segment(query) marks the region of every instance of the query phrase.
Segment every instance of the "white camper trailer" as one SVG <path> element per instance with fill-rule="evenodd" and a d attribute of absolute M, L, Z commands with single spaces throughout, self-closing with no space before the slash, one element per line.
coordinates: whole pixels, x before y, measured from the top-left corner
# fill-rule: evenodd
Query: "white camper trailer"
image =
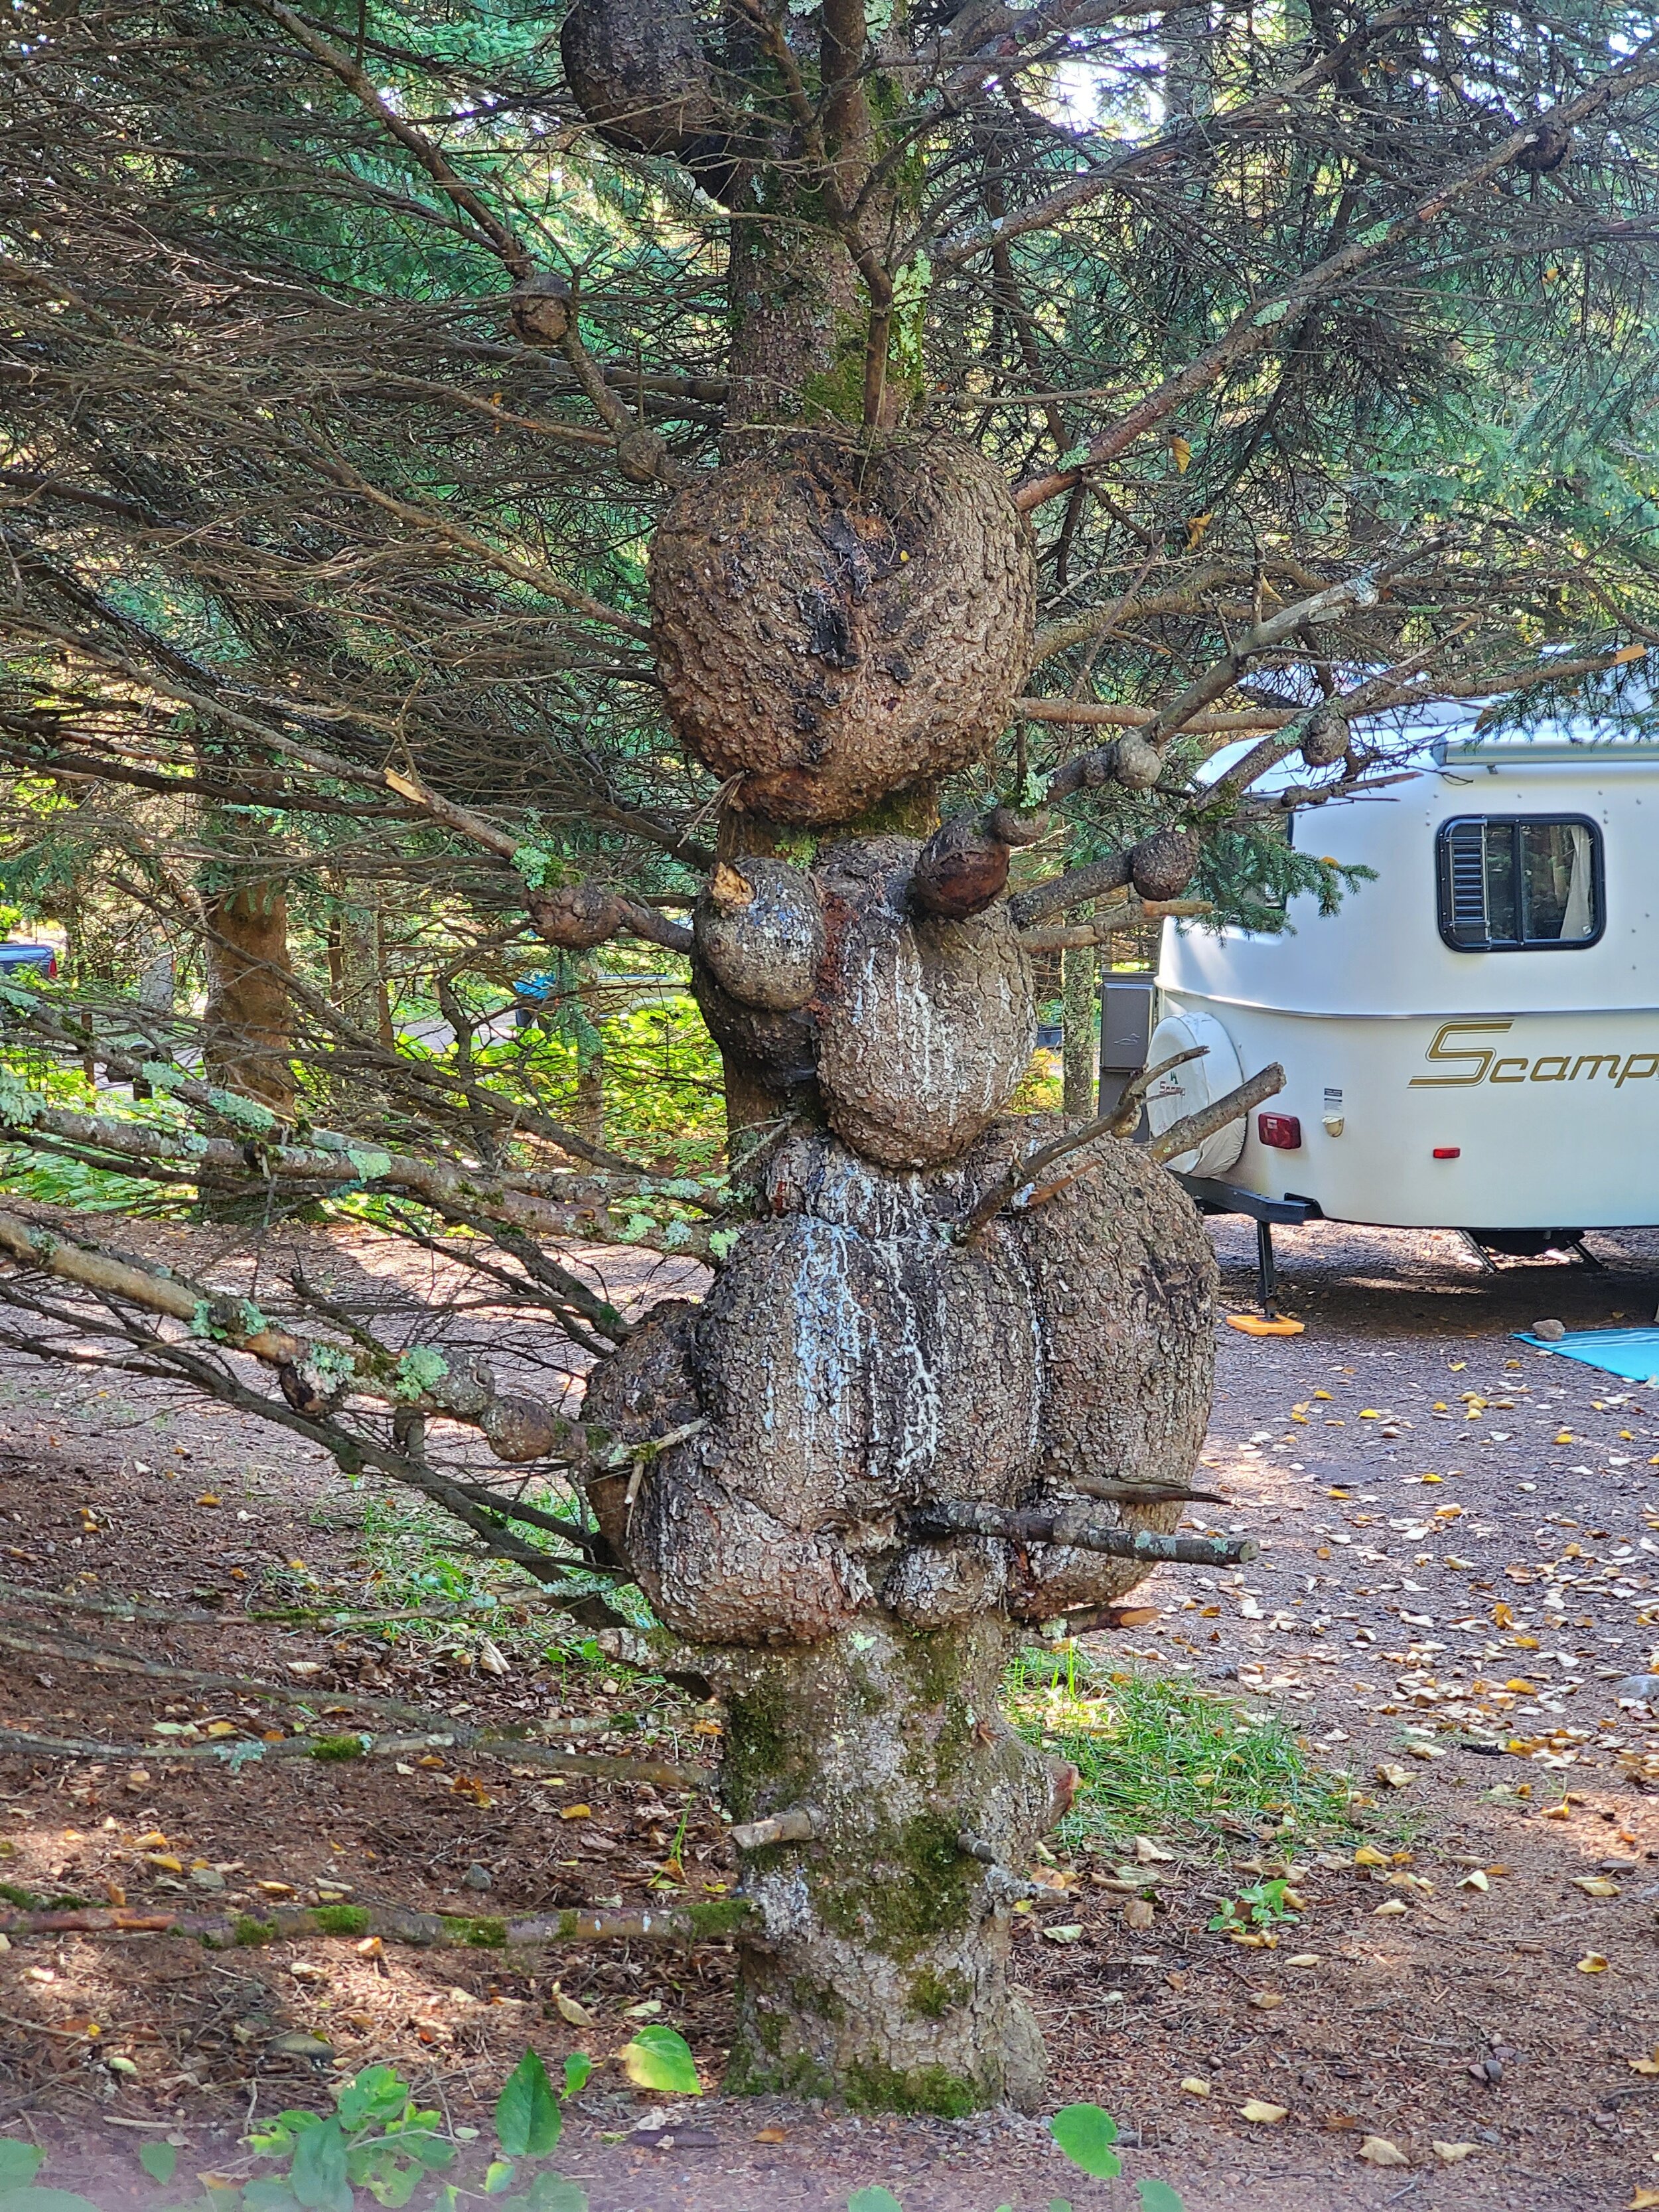
<path fill-rule="evenodd" d="M 1264 1297 L 1271 1288 L 1269 1222 L 1324 1217 L 1359 1224 L 1460 1228 L 1489 1250 L 1534 1253 L 1591 1228 L 1659 1223 L 1659 746 L 1644 742 L 1452 737 L 1429 748 L 1419 774 L 1374 798 L 1302 814 L 1295 833 L 1322 854 L 1376 871 L 1326 920 L 1310 898 L 1295 901 L 1283 936 L 1166 923 L 1149 1064 L 1200 1044 L 1209 1050 L 1158 1081 L 1147 1103 L 1151 1126 L 1159 1131 L 1273 1060 L 1286 1071 L 1282 1093 L 1174 1164 L 1201 1202 L 1263 1222 Z"/>

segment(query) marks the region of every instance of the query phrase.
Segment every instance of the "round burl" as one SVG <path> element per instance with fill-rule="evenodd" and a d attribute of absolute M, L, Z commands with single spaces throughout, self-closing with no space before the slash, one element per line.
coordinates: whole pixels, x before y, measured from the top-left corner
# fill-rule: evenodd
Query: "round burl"
<path fill-rule="evenodd" d="M 1019 1217 L 1019 1237 L 1032 1283 L 1044 1355 L 1043 1410 L 1036 1478 L 1020 1502 L 1042 1506 L 1076 1498 L 1079 1480 L 1181 1486 L 1189 1480 L 1205 1436 L 1213 1374 L 1216 1261 L 1200 1218 L 1172 1176 L 1135 1146 L 1104 1138 L 1063 1165 L 1075 1178 L 1045 1204 Z M 1012 1610 L 1038 1619 L 1121 1596 L 1146 1574 L 1135 1564 L 1061 1546 L 1033 1545 L 1017 1561 L 1010 1584 Z M 1103 1524 L 1174 1531 L 1182 1516 L 1179 1504 L 1139 1506 L 1102 1501 L 1091 1504 L 1090 1519 Z M 1061 1119 L 1033 1121 L 1038 1135 L 1067 1126 Z"/>
<path fill-rule="evenodd" d="M 786 453 L 720 467 L 686 487 L 656 532 L 650 556 L 653 639 L 668 710 L 681 742 L 716 776 L 738 779 L 738 807 L 781 821 L 823 827 L 851 820 L 894 790 L 971 765 L 1003 728 L 1029 663 L 1036 603 L 1033 538 L 998 469 L 972 448 L 949 442 L 860 453 L 826 437 L 799 438 Z"/>
<path fill-rule="evenodd" d="M 753 1010 L 787 1011 L 804 1006 L 813 994 L 825 942 L 823 915 L 817 887 L 810 874 L 782 860 L 749 858 L 738 862 L 718 862 L 694 915 L 695 947 L 701 962 L 725 993 Z"/>
<path fill-rule="evenodd" d="M 1049 1509 L 1081 1503 L 1095 1525 L 1174 1528 L 1179 1507 L 1090 1499 L 1090 1480 L 1177 1486 L 1189 1478 L 1203 1435 L 1212 1361 L 1213 1261 L 1198 1216 L 1174 1180 L 1132 1145 L 1103 1139 L 1080 1157 L 1072 1181 L 1039 1208 L 1006 1215 L 966 1245 L 951 1233 L 1032 1142 L 1067 1126 L 1058 1119 L 999 1124 L 961 1163 L 932 1176 L 879 1169 L 822 1132 L 799 1127 L 771 1149 L 757 1197 L 763 1215 L 744 1227 L 707 1300 L 657 1309 L 590 1382 L 586 1418 L 625 1443 L 659 1438 L 701 1420 L 698 1431 L 632 1471 L 589 1485 L 603 1532 L 669 1626 L 693 1640 L 751 1645 L 811 1644 L 881 1609 L 917 1628 L 935 1628 L 996 1607 L 1029 1620 L 1100 1605 L 1143 1580 L 1146 1568 L 1074 1547 L 974 1537 L 915 1540 L 906 1518 L 933 1500 Z"/>
<path fill-rule="evenodd" d="M 624 152 L 685 157 L 718 142 L 721 117 L 715 100 L 709 62 L 690 12 L 673 5 L 641 5 L 640 0 L 575 0 L 560 32 L 560 49 L 567 82 L 585 118 L 601 137 Z"/>
<path fill-rule="evenodd" d="M 820 865 L 830 943 L 819 996 L 818 1080 L 826 1113 L 839 1134 L 865 1157 L 890 1168 L 935 1168 L 961 1155 L 1006 1105 L 1024 1073 L 1036 1044 L 1036 1006 L 1031 968 L 1005 901 L 959 921 L 915 912 L 908 893 L 920 847 L 911 839 L 882 837 L 835 846 Z"/>

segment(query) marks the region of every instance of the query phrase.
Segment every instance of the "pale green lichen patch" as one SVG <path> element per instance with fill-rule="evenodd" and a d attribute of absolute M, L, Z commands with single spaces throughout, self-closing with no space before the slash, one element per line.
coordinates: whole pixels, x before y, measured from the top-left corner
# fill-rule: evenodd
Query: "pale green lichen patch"
<path fill-rule="evenodd" d="M 416 1346 L 404 1352 L 399 1358 L 391 1380 L 394 1396 L 410 1403 L 434 1392 L 451 1372 L 447 1358 L 430 1346 Z"/>

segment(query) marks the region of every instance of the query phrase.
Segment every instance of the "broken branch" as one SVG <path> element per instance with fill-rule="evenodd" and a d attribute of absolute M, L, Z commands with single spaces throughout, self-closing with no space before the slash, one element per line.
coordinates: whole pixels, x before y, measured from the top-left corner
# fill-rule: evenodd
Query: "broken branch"
<path fill-rule="evenodd" d="M 1146 1564 L 1167 1562 L 1209 1566 L 1249 1565 L 1257 1555 L 1257 1545 L 1249 1538 L 1188 1536 L 1103 1526 L 1083 1519 L 1075 1505 L 1051 1510 L 1001 1508 L 973 1501 L 934 1501 L 911 1515 L 906 1530 L 912 1540 L 937 1540 L 959 1534 L 988 1535 L 1018 1543 L 1050 1542 Z"/>
<path fill-rule="evenodd" d="M 1174 1123 L 1146 1146 L 1148 1156 L 1159 1164 L 1195 1148 L 1216 1133 L 1245 1116 L 1251 1109 L 1283 1089 L 1286 1079 L 1281 1064 L 1273 1063 L 1240 1086 L 1204 1109 Z"/>

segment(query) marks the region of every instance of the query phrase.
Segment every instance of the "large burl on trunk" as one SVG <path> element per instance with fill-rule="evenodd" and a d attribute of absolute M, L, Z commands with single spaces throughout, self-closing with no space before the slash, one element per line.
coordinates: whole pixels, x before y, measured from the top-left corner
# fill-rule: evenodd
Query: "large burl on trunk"
<path fill-rule="evenodd" d="M 965 1244 L 952 1235 L 1030 1139 L 1066 1123 L 994 1123 L 958 1160 L 926 1174 L 878 1166 L 823 1131 L 799 1126 L 765 1160 L 757 1209 L 707 1300 L 661 1305 L 589 1385 L 588 1415 L 631 1442 L 701 1428 L 592 1493 L 607 1534 L 668 1624 L 700 1644 L 728 1700 L 726 1793 L 740 1826 L 788 1813 L 804 1832 L 746 1854 L 744 1888 L 761 1916 L 745 1945 L 733 2084 L 841 2089 L 866 2104 L 946 2111 L 1041 2094 L 1041 2041 L 1006 1978 L 1010 1909 L 1033 1844 L 1068 1801 L 1070 1778 L 1008 1732 L 996 1698 L 1016 1626 L 1119 1596 L 1146 1572 L 1137 1563 L 1067 1545 L 968 1534 L 927 1541 L 911 1523 L 938 1500 L 1052 1509 L 1079 1498 L 1087 1477 L 1151 1487 L 1185 1481 L 1203 1436 L 1212 1358 L 1213 1257 L 1194 1212 L 1175 1182 L 1133 1147 L 1103 1139 L 1073 1158 L 1064 1189 Z M 1117 1499 L 1087 1505 L 1094 1523 L 1170 1531 L 1180 1504 Z"/>
<path fill-rule="evenodd" d="M 858 450 L 828 437 L 799 437 L 782 457 L 757 457 L 722 469 L 684 490 L 656 532 L 651 555 L 653 636 L 669 711 L 683 743 L 718 776 L 739 779 L 735 802 L 750 813 L 816 826 L 847 823 L 896 789 L 975 763 L 1003 728 L 1027 665 L 1035 601 L 1035 556 L 1030 532 L 997 470 L 973 448 L 950 443 Z"/>

